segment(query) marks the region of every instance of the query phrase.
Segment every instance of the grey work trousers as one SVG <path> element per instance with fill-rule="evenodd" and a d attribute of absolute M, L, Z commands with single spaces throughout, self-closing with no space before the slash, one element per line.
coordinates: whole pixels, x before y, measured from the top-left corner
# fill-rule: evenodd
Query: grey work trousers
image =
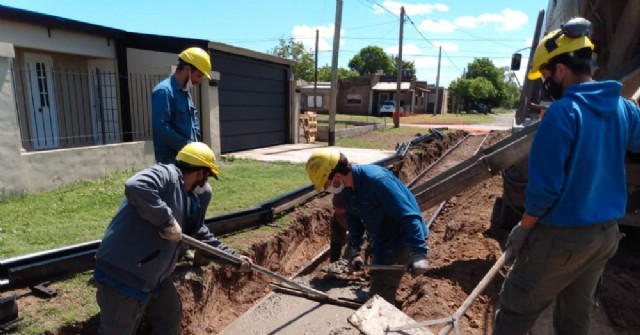
<path fill-rule="evenodd" d="M 553 326 L 557 335 L 587 335 L 589 329 L 591 314 L 595 306 L 595 292 L 606 263 L 616 252 L 621 235 L 615 220 L 586 227 L 567 228 L 538 224 L 532 230 L 525 245 L 507 275 L 500 294 L 500 305 L 496 315 L 493 331 L 493 335 L 511 335 L 526 334 L 543 311 L 555 301 L 555 307 L 553 317 Z"/>
<path fill-rule="evenodd" d="M 388 302 L 395 306 L 396 306 L 396 292 L 399 286 L 405 271 L 381 270 L 377 271 L 370 271 L 371 284 L 369 292 L 369 297 L 372 297 L 377 294 Z M 375 260 L 375 263 L 381 265 L 406 265 L 408 262 L 411 255 L 411 250 L 408 248 L 404 248 L 392 256 L 382 260 Z"/>
<path fill-rule="evenodd" d="M 100 320 L 99 335 L 134 335 L 144 315 L 151 326 L 151 333 L 155 335 L 175 335 L 179 333 L 182 316 L 182 305 L 176 289 L 171 279 L 167 279 L 152 293 L 146 301 L 142 301 L 129 296 L 107 284 L 97 283 L 96 299 L 100 309 Z"/>

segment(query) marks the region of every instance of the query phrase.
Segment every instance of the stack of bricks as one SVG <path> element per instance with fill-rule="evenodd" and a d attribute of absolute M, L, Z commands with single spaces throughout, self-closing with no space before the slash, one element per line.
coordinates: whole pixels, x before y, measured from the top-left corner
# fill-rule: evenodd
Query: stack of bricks
<path fill-rule="evenodd" d="M 299 123 L 300 129 L 304 131 L 304 137 L 307 143 L 314 143 L 315 141 L 317 130 L 317 114 L 311 111 L 307 111 L 299 116 Z"/>

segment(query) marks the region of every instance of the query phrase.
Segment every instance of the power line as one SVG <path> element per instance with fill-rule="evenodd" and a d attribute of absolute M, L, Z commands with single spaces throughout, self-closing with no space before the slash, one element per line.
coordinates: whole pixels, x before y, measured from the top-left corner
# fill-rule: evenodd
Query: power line
<path fill-rule="evenodd" d="M 422 33 L 417 27 L 411 18 L 407 15 L 407 18 L 418 34 L 426 41 L 435 48 L 436 48 L 435 44 L 433 43 L 422 34 Z M 445 56 L 458 71 L 462 72 L 462 70 L 458 68 L 458 67 L 453 61 L 446 51 L 447 50 L 443 50 L 445 55 Z"/>

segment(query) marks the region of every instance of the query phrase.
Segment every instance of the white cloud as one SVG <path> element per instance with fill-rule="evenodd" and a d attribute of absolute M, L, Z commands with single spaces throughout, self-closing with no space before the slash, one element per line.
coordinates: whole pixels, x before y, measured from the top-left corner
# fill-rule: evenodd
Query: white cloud
<path fill-rule="evenodd" d="M 414 56 L 422 54 L 422 53 L 421 49 L 414 44 L 403 44 L 403 59 L 407 60 L 407 58 L 411 56 Z M 384 49 L 385 53 L 389 54 L 390 55 L 397 55 L 398 53 L 398 45 L 388 47 Z M 408 56 L 408 57 L 405 57 L 405 55 Z"/>
<path fill-rule="evenodd" d="M 445 12 L 449 10 L 449 7 L 445 5 L 440 3 L 432 4 L 412 4 L 400 2 L 392 1 L 384 1 L 382 4 L 383 7 L 399 16 L 400 14 L 400 8 L 405 6 L 405 10 L 408 15 L 417 15 L 428 14 L 434 12 L 434 11 Z M 378 5 L 373 5 L 374 13 L 379 14 L 383 14 L 387 11 Z"/>
<path fill-rule="evenodd" d="M 524 12 L 516 10 L 505 9 L 498 13 L 488 13 L 482 14 L 476 17 L 468 16 L 462 16 L 455 19 L 454 21 L 457 26 L 464 28 L 472 29 L 481 26 L 485 26 L 489 24 L 494 24 L 497 26 L 497 30 L 502 31 L 509 31 L 518 29 L 524 26 L 528 22 L 528 17 Z"/>
<path fill-rule="evenodd" d="M 530 47 L 531 46 L 533 42 L 533 38 L 528 38 L 525 42 L 525 44 L 523 44 L 527 47 Z"/>
<path fill-rule="evenodd" d="M 455 31 L 456 26 L 447 20 L 439 20 L 438 22 L 428 19 L 424 19 L 418 27 L 418 30 L 436 33 L 446 33 Z"/>
<path fill-rule="evenodd" d="M 333 37 L 334 33 L 334 24 L 329 24 L 325 26 L 317 26 L 311 27 L 306 25 L 294 26 L 292 34 L 294 40 L 303 44 L 307 50 L 315 50 L 315 38 L 316 30 L 319 30 L 319 38 L 318 47 L 319 51 L 328 51 L 332 50 Z M 342 37 L 345 33 L 344 29 L 341 29 L 341 35 Z M 343 45 L 344 40 L 340 39 L 340 45 Z"/>

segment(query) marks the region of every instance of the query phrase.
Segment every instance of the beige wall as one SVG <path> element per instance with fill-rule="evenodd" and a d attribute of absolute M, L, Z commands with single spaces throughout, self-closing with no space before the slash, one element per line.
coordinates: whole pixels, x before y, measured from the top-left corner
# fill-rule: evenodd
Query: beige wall
<path fill-rule="evenodd" d="M 24 153 L 21 154 L 21 169 L 24 176 L 24 190 L 28 193 L 49 190 L 68 185 L 84 180 L 101 178 L 121 171 L 137 171 L 154 163 L 154 159 L 152 142 L 146 141 L 76 148 Z M 3 161 L 0 165 L 4 165 Z"/>
<path fill-rule="evenodd" d="M 19 131 L 14 96 L 13 83 L 11 73 L 11 62 L 14 57 L 14 50 L 13 45 L 5 43 L 0 43 L 0 134 L 2 134 L 0 145 L 0 178 L 0 200 L 7 195 L 21 194 L 24 190 L 24 176 L 21 167 L 20 151 L 21 151 Z"/>
<path fill-rule="evenodd" d="M 153 163 L 153 151 L 151 142 L 139 142 L 78 148 L 53 150 L 38 152 L 25 152 L 21 147 L 20 130 L 18 126 L 18 115 L 14 98 L 13 81 L 10 69 L 11 63 L 15 56 L 13 44 L 0 43 L 0 131 L 3 135 L 0 140 L 0 185 L 0 199 L 10 196 L 16 196 L 27 193 L 53 189 L 83 180 L 99 178 L 116 172 L 141 169 Z"/>

